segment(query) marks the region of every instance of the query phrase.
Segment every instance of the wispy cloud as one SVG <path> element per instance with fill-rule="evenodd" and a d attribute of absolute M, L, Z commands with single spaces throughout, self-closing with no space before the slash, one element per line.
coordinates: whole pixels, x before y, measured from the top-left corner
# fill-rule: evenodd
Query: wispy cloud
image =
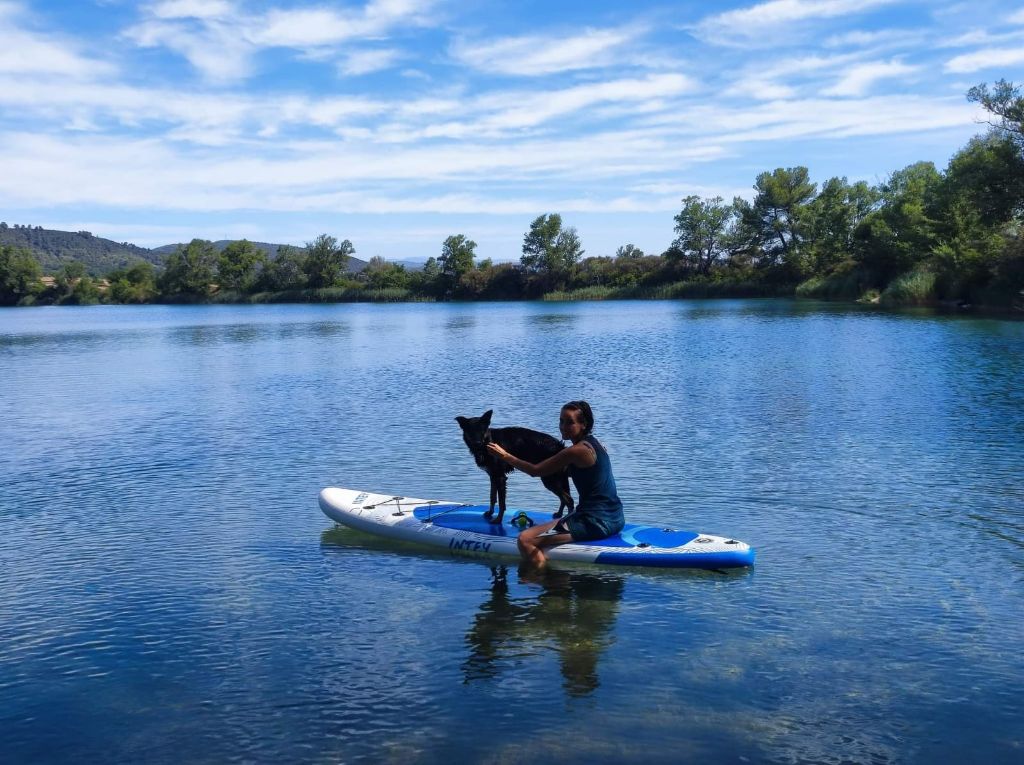
<path fill-rule="evenodd" d="M 886 48 L 896 46 L 905 47 L 919 45 L 926 35 L 920 30 L 885 29 L 872 31 L 856 30 L 833 35 L 825 39 L 823 45 L 827 48 L 856 48 L 861 50 L 870 49 Z"/>
<path fill-rule="evenodd" d="M 359 10 L 338 9 L 326 6 L 272 8 L 264 13 L 251 13 L 242 5 L 222 0 L 167 0 L 145 7 L 146 18 L 124 31 L 125 37 L 143 47 L 163 47 L 182 56 L 206 78 L 219 82 L 227 82 L 246 78 L 254 72 L 253 57 L 263 48 L 288 48 L 304 52 L 308 58 L 330 59 L 335 55 L 330 49 L 351 41 L 376 39 L 403 25 L 419 26 L 431 23 L 429 11 L 435 3 L 430 0 L 373 0 Z M 350 54 L 341 63 L 339 71 L 348 74 L 366 73 L 369 57 L 354 60 Z"/>
<path fill-rule="evenodd" d="M 25 114 L 62 112 L 76 115 L 83 125 L 115 122 L 122 125 L 148 126 L 154 130 L 167 129 L 171 138 L 220 146 L 229 141 L 255 140 L 261 135 L 276 135 L 288 127 L 331 131 L 359 129 L 362 136 L 391 143 L 441 138 L 459 139 L 483 136 L 494 139 L 541 127 L 553 121 L 583 115 L 596 106 L 619 105 L 627 115 L 666 108 L 665 101 L 695 91 L 697 82 L 680 74 L 656 74 L 540 91 L 496 90 L 474 96 L 446 97 L 439 95 L 397 100 L 359 96 L 323 96 L 232 93 L 161 89 L 95 82 L 68 87 L 60 81 L 42 81 L 19 78 L 0 79 L 0 104 Z M 361 127 L 361 121 L 370 118 L 372 127 Z"/>
<path fill-rule="evenodd" d="M 373 0 L 360 11 L 340 10 L 330 7 L 273 9 L 264 16 L 255 18 L 247 25 L 246 36 L 254 45 L 270 47 L 306 48 L 334 45 L 350 40 L 371 38 L 386 34 L 396 27 L 404 25 L 416 26 L 432 24 L 430 12 L 435 3 L 424 0 L 413 2 L 405 0 Z"/>
<path fill-rule="evenodd" d="M 692 32 L 700 38 L 716 44 L 771 47 L 778 44 L 778 31 L 792 31 L 802 22 L 833 18 L 862 13 L 873 8 L 893 3 L 900 0 L 770 0 L 760 4 L 707 17 L 692 27 Z"/>
<path fill-rule="evenodd" d="M 1020 47 L 1012 48 L 991 48 L 957 56 L 947 61 L 944 67 L 945 71 L 955 73 L 970 73 L 982 70 L 1016 65 L 1024 63 L 1024 48 Z"/>
<path fill-rule="evenodd" d="M 338 65 L 339 72 L 346 76 L 358 76 L 387 69 L 392 67 L 403 58 L 403 53 L 396 49 L 377 49 L 354 51 L 345 54 L 342 60 Z"/>
<path fill-rule="evenodd" d="M 822 55 L 813 54 L 773 61 L 767 64 L 759 62 L 745 66 L 732 77 L 733 82 L 726 91 L 728 95 L 750 97 L 762 101 L 795 98 L 803 92 L 817 92 L 824 87 L 823 83 L 832 80 L 843 70 L 861 61 L 861 53 L 849 53 Z"/>
<path fill-rule="evenodd" d="M 125 30 L 124 37 L 142 48 L 165 48 L 182 56 L 207 79 L 222 82 L 235 80 L 248 76 L 252 71 L 253 46 L 240 35 L 237 28 L 225 21 L 213 16 L 202 16 L 198 25 L 190 17 L 174 16 L 150 18 Z"/>
<path fill-rule="evenodd" d="M 227 0 L 163 0 L 165 1 L 151 4 L 149 8 L 153 16 L 164 19 L 195 18 L 200 19 L 225 19 L 236 12 L 236 6 Z"/>
<path fill-rule="evenodd" d="M 1024 29 L 1002 29 L 998 32 L 987 29 L 973 29 L 954 36 L 941 39 L 936 42 L 936 46 L 942 48 L 975 47 L 995 47 L 1004 46 L 1008 43 L 1024 43 Z"/>
<path fill-rule="evenodd" d="M 47 75 L 78 80 L 114 73 L 115 69 L 112 65 L 81 52 L 80 47 L 74 40 L 61 35 L 47 34 L 30 30 L 26 25 L 30 18 L 28 11 L 19 4 L 11 2 L 0 2 L 0 74 L 35 75 Z"/>
<path fill-rule="evenodd" d="M 903 78 L 916 72 L 918 67 L 908 65 L 896 60 L 885 62 L 875 62 L 860 64 L 849 69 L 836 84 L 824 90 L 823 95 L 850 96 L 862 96 L 874 85 L 880 81 L 888 79 Z"/>
<path fill-rule="evenodd" d="M 459 61 L 482 71 L 508 75 L 538 76 L 561 72 L 607 67 L 615 63 L 614 54 L 637 37 L 641 30 L 635 29 L 588 29 L 572 36 L 538 35 L 511 37 L 475 43 L 462 40 L 452 46 L 451 53 Z"/>

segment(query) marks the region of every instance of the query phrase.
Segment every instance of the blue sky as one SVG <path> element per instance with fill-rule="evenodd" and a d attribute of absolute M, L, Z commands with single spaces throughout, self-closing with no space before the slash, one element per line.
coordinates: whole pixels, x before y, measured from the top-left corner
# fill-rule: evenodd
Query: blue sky
<path fill-rule="evenodd" d="M 756 174 L 781 166 L 806 165 L 818 184 L 834 175 L 875 183 L 915 160 L 932 160 L 940 167 L 983 126 L 978 109 L 963 98 L 969 86 L 1002 78 L 1024 82 L 1024 3 L 1004 0 L 769 0 L 765 2 L 491 2 L 484 0 L 374 0 L 348 3 L 260 0 L 61 1 L 0 0 L 0 220 L 68 230 L 87 229 L 100 236 L 150 247 L 200 236 L 302 244 L 323 232 L 352 241 L 360 258 L 420 259 L 439 254 L 444 237 L 461 232 L 478 242 L 478 258 L 516 260 L 531 219 L 555 211 L 579 231 L 587 255 L 613 254 L 622 243 L 661 253 L 673 238 L 673 217 L 685 195 L 749 197 Z"/>

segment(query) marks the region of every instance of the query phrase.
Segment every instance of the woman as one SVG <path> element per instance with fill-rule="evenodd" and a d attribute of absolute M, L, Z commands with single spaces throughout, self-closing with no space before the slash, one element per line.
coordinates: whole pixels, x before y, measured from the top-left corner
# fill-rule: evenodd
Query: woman
<path fill-rule="evenodd" d="M 572 401 L 562 407 L 559 422 L 561 437 L 573 444 L 538 464 L 528 463 L 514 456 L 495 443 L 487 444 L 490 451 L 513 467 L 531 476 L 541 477 L 567 469 L 579 495 L 576 511 L 559 520 L 533 526 L 521 532 L 518 538 L 518 546 L 523 559 L 539 567 L 546 563 L 544 548 L 575 541 L 580 542 L 602 539 L 617 533 L 625 526 L 622 504 L 618 496 L 609 458 L 606 450 L 591 433 L 594 425 L 594 418 L 590 405 L 585 401 Z"/>

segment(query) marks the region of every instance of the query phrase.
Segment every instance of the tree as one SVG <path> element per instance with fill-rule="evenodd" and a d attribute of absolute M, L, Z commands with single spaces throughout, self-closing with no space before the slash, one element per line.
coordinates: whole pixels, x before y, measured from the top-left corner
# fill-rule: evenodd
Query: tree
<path fill-rule="evenodd" d="M 558 213 L 538 216 L 532 223 L 523 241 L 521 263 L 528 272 L 544 274 L 550 286 L 563 287 L 571 275 L 574 268 L 584 253 L 578 234 L 573 227 L 563 229 L 561 217 Z"/>
<path fill-rule="evenodd" d="M 255 284 L 259 275 L 260 268 L 266 263 L 267 257 L 265 251 L 246 239 L 242 239 L 229 243 L 220 254 L 218 261 L 218 280 L 221 288 L 243 292 L 251 290 Z"/>
<path fill-rule="evenodd" d="M 977 210 L 982 222 L 992 226 L 1001 226 L 1024 213 L 1024 154 L 1013 138 L 1005 134 L 994 133 L 974 138 L 951 159 L 942 184 L 941 195 L 946 201 L 956 197 L 965 197 Z"/>
<path fill-rule="evenodd" d="M 807 167 L 798 166 L 793 168 L 778 168 L 770 173 L 765 172 L 758 175 L 754 187 L 756 194 L 752 205 L 742 210 L 742 223 L 758 246 L 763 258 L 763 265 L 785 265 L 797 277 L 807 270 L 807 264 L 802 260 L 800 246 L 804 238 L 803 225 L 806 204 L 814 197 L 816 187 L 809 180 Z"/>
<path fill-rule="evenodd" d="M 380 256 L 373 256 L 368 262 L 367 266 L 363 273 L 368 287 L 372 289 L 403 289 L 408 287 L 409 281 L 409 276 L 404 266 L 400 264 L 390 263 Z"/>
<path fill-rule="evenodd" d="M 80 305 L 95 304 L 99 299 L 99 289 L 95 281 L 87 274 L 85 265 L 78 261 L 70 261 L 65 264 L 56 275 L 55 284 L 59 293 L 56 301 L 61 304 Z"/>
<path fill-rule="evenodd" d="M 616 258 L 621 259 L 637 259 L 645 257 L 644 251 L 630 243 L 625 245 L 618 247 L 616 253 Z"/>
<path fill-rule="evenodd" d="M 699 275 L 707 275 L 724 251 L 723 244 L 730 224 L 737 212 L 732 204 L 723 204 L 723 198 L 719 196 L 706 200 L 694 195 L 684 197 L 682 211 L 675 216 L 677 237 L 666 252 L 666 259 L 672 262 L 681 262 Z"/>
<path fill-rule="evenodd" d="M 421 270 L 409 273 L 409 288 L 416 293 L 429 296 L 436 296 L 441 290 L 441 270 L 436 258 L 432 256 L 427 258 Z"/>
<path fill-rule="evenodd" d="M 880 194 L 863 181 L 850 185 L 846 178 L 833 177 L 825 182 L 815 199 L 808 204 L 805 211 L 804 230 L 807 237 L 808 259 L 813 273 L 827 274 L 842 262 L 852 257 L 853 247 L 853 234 L 859 224 L 877 204 Z"/>
<path fill-rule="evenodd" d="M 933 217 L 937 195 L 941 188 L 942 178 L 931 162 L 918 162 L 892 174 L 886 183 L 880 185 L 881 203 L 878 209 L 868 214 L 854 232 L 854 258 L 867 268 L 877 286 L 884 286 L 893 278 L 912 269 L 915 265 L 929 256 L 936 244 L 936 223 Z"/>
<path fill-rule="evenodd" d="M 992 123 L 997 129 L 1009 132 L 1019 139 L 1024 139 L 1024 95 L 1019 87 L 1003 78 L 995 83 L 990 91 L 988 84 L 981 84 L 970 88 L 967 94 L 968 101 L 978 103 L 991 114 L 999 118 L 998 122 Z"/>
<path fill-rule="evenodd" d="M 570 227 L 561 230 L 556 238 L 553 251 L 548 255 L 548 269 L 549 277 L 557 288 L 564 288 L 571 277 L 575 268 L 585 253 L 575 227 Z"/>
<path fill-rule="evenodd" d="M 109 302 L 120 303 L 144 303 L 152 300 L 157 291 L 155 271 L 153 266 L 150 262 L 140 260 L 128 267 L 111 272 L 107 277 L 110 284 L 106 298 Z"/>
<path fill-rule="evenodd" d="M 548 266 L 548 255 L 553 250 L 562 225 L 561 215 L 556 214 L 538 216 L 532 223 L 523 241 L 521 263 L 524 268 L 532 272 L 538 272 L 546 270 Z"/>
<path fill-rule="evenodd" d="M 440 270 L 440 278 L 444 294 L 449 295 L 455 292 L 457 286 L 462 276 L 473 269 L 474 265 L 476 242 L 467 239 L 463 234 L 450 236 L 444 241 L 438 263 Z"/>
<path fill-rule="evenodd" d="M 212 243 L 206 240 L 193 239 L 189 244 L 179 248 L 168 256 L 163 274 L 159 277 L 158 284 L 161 292 L 167 295 L 187 294 L 196 295 L 206 295 L 209 291 L 209 286 L 213 281 L 219 255 Z"/>
<path fill-rule="evenodd" d="M 308 277 L 308 285 L 313 288 L 323 288 L 337 286 L 341 281 L 346 268 L 349 256 L 354 253 L 355 249 L 349 240 L 344 240 L 339 244 L 335 238 L 326 234 L 322 234 L 313 241 L 307 244 L 304 269 Z"/>
<path fill-rule="evenodd" d="M 7 245 L 0 245 L 0 305 L 15 305 L 21 301 L 39 294 L 42 290 L 41 276 L 42 272 L 40 265 L 30 251 Z"/>
<path fill-rule="evenodd" d="M 304 251 L 299 248 L 288 245 L 282 245 L 277 248 L 277 256 L 267 261 L 258 279 L 256 288 L 268 291 L 281 291 L 303 289 L 307 284 L 307 278 L 304 267 L 306 257 Z"/>

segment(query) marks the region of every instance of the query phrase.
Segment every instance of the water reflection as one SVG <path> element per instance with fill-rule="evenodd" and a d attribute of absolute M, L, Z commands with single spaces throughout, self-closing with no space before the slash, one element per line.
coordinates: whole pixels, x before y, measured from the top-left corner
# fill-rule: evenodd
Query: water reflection
<path fill-rule="evenodd" d="M 124 346 L 144 338 L 146 333 L 142 331 L 124 329 L 122 330 L 88 330 L 46 333 L 35 332 L 23 333 L 0 333 L 0 352 L 7 351 L 25 350 L 40 351 L 49 348 L 60 349 L 64 351 L 93 351 L 108 346 Z"/>
<path fill-rule="evenodd" d="M 347 323 L 334 321 L 319 321 L 310 323 L 295 323 L 282 325 L 278 334 L 279 339 L 293 339 L 306 337 L 319 338 L 328 338 L 350 334 L 350 328 Z"/>
<path fill-rule="evenodd" d="M 535 598 L 513 598 L 510 594 L 507 566 L 491 566 L 490 597 L 481 604 L 466 638 L 471 651 L 463 666 L 465 682 L 496 678 L 501 672 L 504 664 L 527 653 L 534 654 L 552 645 L 558 653 L 564 688 L 570 697 L 588 696 L 599 686 L 598 663 L 601 655 L 613 641 L 611 636 L 625 584 L 621 577 L 605 573 L 597 574 L 562 570 L 550 568 L 539 572 L 519 568 L 518 576 L 521 583 L 540 586 L 543 591 Z"/>
<path fill-rule="evenodd" d="M 474 328 L 477 323 L 477 318 L 473 316 L 456 316 L 447 320 L 444 324 L 446 331 L 455 331 Z"/>
<path fill-rule="evenodd" d="M 530 324 L 540 328 L 552 328 L 569 327 L 576 323 L 579 319 L 576 315 L 568 313 L 545 313 L 528 316 L 526 321 Z"/>
<path fill-rule="evenodd" d="M 245 323 L 214 325 L 190 325 L 173 327 L 168 330 L 168 335 L 173 342 L 184 345 L 201 346 L 224 344 L 251 344 L 271 340 L 291 340 L 303 338 L 327 338 L 350 333 L 348 323 L 331 321 L 316 321 L 285 324 Z"/>

